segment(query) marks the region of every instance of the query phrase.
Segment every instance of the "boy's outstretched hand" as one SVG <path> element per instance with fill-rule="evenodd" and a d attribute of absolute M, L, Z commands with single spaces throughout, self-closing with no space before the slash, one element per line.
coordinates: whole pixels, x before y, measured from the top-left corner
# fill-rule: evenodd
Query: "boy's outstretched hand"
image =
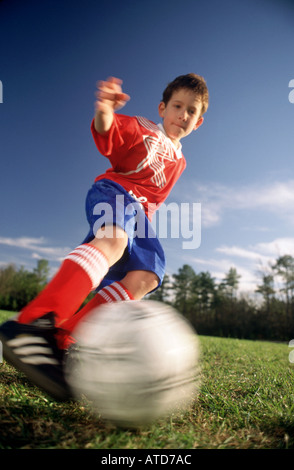
<path fill-rule="evenodd" d="M 122 80 L 114 77 L 110 77 L 106 81 L 102 81 L 98 82 L 97 86 L 98 90 L 96 94 L 97 99 L 96 104 L 96 110 L 99 110 L 101 112 L 113 112 L 123 107 L 130 98 L 127 94 L 123 93 L 121 85 L 122 85 Z"/>
<path fill-rule="evenodd" d="M 111 77 L 106 81 L 102 81 L 98 82 L 97 86 L 98 90 L 96 93 L 95 114 L 95 118 L 94 122 L 95 128 L 98 133 L 103 134 L 109 130 L 112 124 L 113 120 L 113 115 L 115 111 L 123 107 L 130 98 L 127 94 L 123 93 L 121 86 L 122 82 L 119 78 Z"/>

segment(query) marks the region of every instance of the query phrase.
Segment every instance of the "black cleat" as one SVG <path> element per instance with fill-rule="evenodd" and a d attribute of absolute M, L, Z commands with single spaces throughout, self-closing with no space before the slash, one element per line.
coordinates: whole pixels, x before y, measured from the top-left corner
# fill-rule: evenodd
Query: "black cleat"
<path fill-rule="evenodd" d="M 72 395 L 64 377 L 64 371 L 63 364 L 65 351 L 58 348 L 55 336 L 57 330 L 54 325 L 53 314 L 48 314 L 30 324 L 22 324 L 14 320 L 9 320 L 0 326 L 0 340 L 3 346 L 3 356 L 9 363 L 22 372 L 36 385 L 56 400 L 63 401 L 70 399 Z"/>

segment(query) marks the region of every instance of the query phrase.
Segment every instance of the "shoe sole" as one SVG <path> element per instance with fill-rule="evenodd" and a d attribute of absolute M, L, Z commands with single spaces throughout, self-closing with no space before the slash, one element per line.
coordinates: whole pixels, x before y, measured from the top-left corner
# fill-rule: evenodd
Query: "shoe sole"
<path fill-rule="evenodd" d="M 16 354 L 13 351 L 7 344 L 8 339 L 0 333 L 0 340 L 2 341 L 3 349 L 3 356 L 5 360 L 18 370 L 24 373 L 26 376 L 32 383 L 58 401 L 67 401 L 73 398 L 70 392 L 65 390 L 64 387 L 58 385 L 55 381 L 51 380 L 48 376 L 41 373 L 34 368 L 20 360 Z"/>

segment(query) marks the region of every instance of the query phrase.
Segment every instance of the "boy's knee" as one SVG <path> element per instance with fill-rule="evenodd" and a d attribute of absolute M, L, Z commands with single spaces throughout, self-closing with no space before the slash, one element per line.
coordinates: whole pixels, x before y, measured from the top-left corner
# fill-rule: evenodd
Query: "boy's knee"
<path fill-rule="evenodd" d="M 146 283 L 147 292 L 145 293 L 147 294 L 157 288 L 159 284 L 159 279 L 157 275 L 151 272 L 148 272 L 149 276 L 147 276 Z"/>
<path fill-rule="evenodd" d="M 138 270 L 136 271 L 130 271 L 125 277 L 122 281 L 123 285 L 130 291 L 134 298 L 134 299 L 139 300 L 152 291 L 157 288 L 159 283 L 159 279 L 157 275 L 150 271 Z"/>
<path fill-rule="evenodd" d="M 126 233 L 122 228 L 115 226 L 105 226 L 107 227 L 100 228 L 97 232 L 94 239 L 89 243 L 102 251 L 108 259 L 110 266 L 117 262 L 122 256 L 127 246 L 128 242 L 128 237 Z"/>

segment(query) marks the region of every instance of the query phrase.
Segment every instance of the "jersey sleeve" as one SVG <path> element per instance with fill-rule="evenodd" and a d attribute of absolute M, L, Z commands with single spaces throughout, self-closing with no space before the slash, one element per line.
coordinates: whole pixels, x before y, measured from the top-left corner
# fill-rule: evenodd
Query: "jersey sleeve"
<path fill-rule="evenodd" d="M 137 140 L 139 132 L 137 118 L 126 116 L 118 114 L 114 114 L 114 117 L 112 125 L 108 132 L 102 135 L 97 132 L 94 125 L 94 118 L 91 125 L 91 130 L 94 141 L 99 152 L 110 160 L 113 168 L 120 166 L 121 160 L 127 155 L 129 150 L 133 145 L 133 143 Z"/>

